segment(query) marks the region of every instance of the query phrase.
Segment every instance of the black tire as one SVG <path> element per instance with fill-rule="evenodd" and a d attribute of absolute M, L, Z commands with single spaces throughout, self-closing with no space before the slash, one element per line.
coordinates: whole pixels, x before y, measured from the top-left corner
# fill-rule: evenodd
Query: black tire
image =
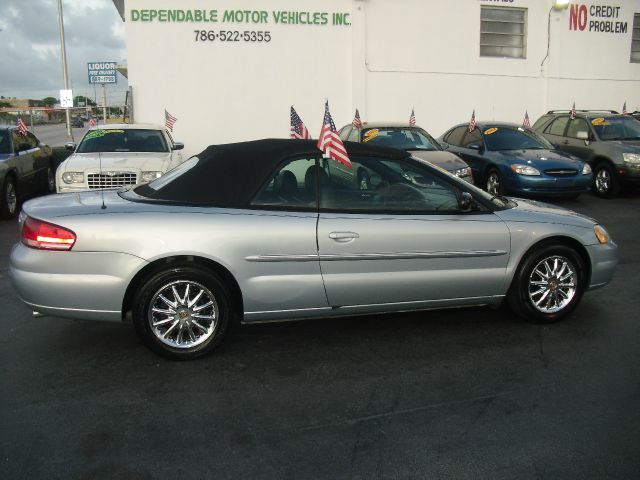
<path fill-rule="evenodd" d="M 596 195 L 602 198 L 608 198 L 608 199 L 616 197 L 620 191 L 620 184 L 614 169 L 609 163 L 598 163 L 594 169 L 593 176 L 594 181 L 593 190 Z"/>
<path fill-rule="evenodd" d="M 584 292 L 586 283 L 586 270 L 584 261 L 580 254 L 573 249 L 563 244 L 551 243 L 536 248 L 527 255 L 520 264 L 512 282 L 507 298 L 510 307 L 516 314 L 533 323 L 552 323 L 560 320 L 569 314 L 575 308 Z M 543 278 L 533 270 L 544 271 L 540 264 L 550 259 L 552 266 L 554 258 L 561 259 L 558 264 L 561 269 L 563 260 L 567 262 L 567 269 L 558 277 L 562 278 L 572 270 L 573 276 L 560 282 L 551 283 L 555 276 L 551 274 L 547 288 L 530 282 L 537 282 Z M 574 284 L 573 296 L 563 305 L 548 305 L 555 297 L 564 303 L 566 299 L 557 292 L 563 289 L 562 285 Z M 550 291 L 545 300 L 544 293 L 545 288 Z M 536 292 L 538 288 L 544 288 L 541 293 Z M 534 299 L 540 302 L 538 306 L 534 303 Z M 569 291 L 572 287 L 566 287 Z"/>
<path fill-rule="evenodd" d="M 487 192 L 493 195 L 504 195 L 504 188 L 502 178 L 499 172 L 496 168 L 492 168 L 486 173 L 485 181 L 483 187 Z"/>
<path fill-rule="evenodd" d="M 11 173 L 5 177 L 0 194 L 0 218 L 5 219 L 10 219 L 15 218 L 18 210 L 17 196 L 17 192 L 15 178 Z"/>
<path fill-rule="evenodd" d="M 55 176 L 55 170 L 51 164 L 49 164 L 46 171 L 45 176 L 45 191 L 50 194 L 55 193 L 56 189 Z"/>
<path fill-rule="evenodd" d="M 135 328 L 143 343 L 156 353 L 171 359 L 190 360 L 209 354 L 221 341 L 227 329 L 232 312 L 229 292 L 223 282 L 213 272 L 184 263 L 153 274 L 143 283 L 133 301 L 132 317 Z M 172 307 L 162 302 L 158 294 L 174 284 L 182 297 L 193 300 L 190 295 L 186 295 L 186 282 L 206 291 L 191 309 L 181 305 Z M 162 322 L 161 316 L 166 317 L 164 324 L 152 327 L 154 305 L 164 306 L 168 310 L 174 310 L 173 314 L 157 314 L 155 320 Z M 204 320 L 192 318 L 194 307 L 198 315 L 209 314 L 215 316 L 216 320 L 208 325 Z M 201 337 L 194 337 L 199 332 L 203 332 L 197 322 L 201 322 L 203 326 L 212 328 L 210 334 L 202 333 Z M 189 330 L 194 341 L 189 340 L 181 346 L 177 346 L 182 338 L 177 335 L 189 335 Z M 215 305 L 199 310 L 208 296 L 212 298 Z M 177 298 L 170 293 L 164 297 L 173 303 Z M 165 333 L 165 340 L 160 339 L 161 333 Z M 188 317 L 179 317 L 187 312 Z M 174 330 L 167 333 L 170 327 Z M 176 339 L 172 341 L 175 333 Z M 199 343 L 202 337 L 206 337 Z"/>
<path fill-rule="evenodd" d="M 363 190 L 367 190 L 371 189 L 370 177 L 369 173 L 365 170 L 363 169 L 359 169 L 357 173 L 357 185 L 358 189 Z"/>

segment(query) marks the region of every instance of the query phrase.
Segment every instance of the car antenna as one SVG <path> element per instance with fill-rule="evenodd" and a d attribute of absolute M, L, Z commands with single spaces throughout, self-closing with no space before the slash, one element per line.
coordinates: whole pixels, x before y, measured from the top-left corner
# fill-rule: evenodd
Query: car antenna
<path fill-rule="evenodd" d="M 99 182 L 101 193 L 101 198 L 102 202 L 101 209 L 106 209 L 106 207 L 104 199 L 104 189 L 102 185 L 100 180 Z M 99 177 L 101 180 L 102 176 L 102 170 L 101 153 L 102 152 L 98 151 L 99 159 Z"/>

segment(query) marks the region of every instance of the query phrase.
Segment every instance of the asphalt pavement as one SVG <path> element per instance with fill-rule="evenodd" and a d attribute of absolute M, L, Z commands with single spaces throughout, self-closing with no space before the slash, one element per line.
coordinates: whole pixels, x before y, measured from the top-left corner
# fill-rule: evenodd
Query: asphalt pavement
<path fill-rule="evenodd" d="M 562 205 L 599 219 L 619 245 L 621 258 L 613 283 L 605 288 L 587 293 L 574 313 L 562 323 L 546 326 L 524 323 L 505 309 L 476 308 L 241 327 L 229 335 L 214 354 L 195 362 L 172 362 L 153 355 L 137 339 L 131 325 L 31 317 L 31 312 L 19 302 L 6 276 L 10 245 L 18 239 L 16 222 L 0 222 L 0 454 L 0 478 L 57 479 L 372 479 L 441 478 L 470 479 L 637 479 L 640 471 L 640 192 L 605 202 L 588 194 Z"/>
<path fill-rule="evenodd" d="M 66 124 L 47 124 L 45 125 L 37 125 L 29 128 L 40 141 L 52 147 L 63 146 L 66 142 L 71 141 L 72 139 L 67 136 Z M 81 139 L 88 130 L 88 124 L 86 121 L 84 128 L 72 128 L 72 133 L 73 139 L 77 144 Z"/>

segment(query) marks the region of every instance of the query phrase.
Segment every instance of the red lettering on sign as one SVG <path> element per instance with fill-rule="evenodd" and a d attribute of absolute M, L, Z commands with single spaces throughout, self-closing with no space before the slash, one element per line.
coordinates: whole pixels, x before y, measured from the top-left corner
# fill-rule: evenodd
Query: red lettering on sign
<path fill-rule="evenodd" d="M 587 23 L 587 9 L 586 5 L 580 4 L 570 4 L 569 30 L 577 30 L 584 31 L 586 27 Z"/>

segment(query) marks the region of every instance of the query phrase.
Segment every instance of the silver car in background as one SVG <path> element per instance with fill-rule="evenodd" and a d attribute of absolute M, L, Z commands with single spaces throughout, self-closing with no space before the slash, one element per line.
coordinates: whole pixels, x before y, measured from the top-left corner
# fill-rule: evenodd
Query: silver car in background
<path fill-rule="evenodd" d="M 313 140 L 263 140 L 254 142 L 212 146 L 152 183 L 116 191 L 72 193 L 27 201 L 21 215 L 21 241 L 11 250 L 9 275 L 22 300 L 35 311 L 47 315 L 88 319 L 122 321 L 131 312 L 134 325 L 146 345 L 156 352 L 174 358 L 194 358 L 214 350 L 232 320 L 245 323 L 482 305 L 498 305 L 506 299 L 516 314 L 535 322 L 555 322 L 574 310 L 584 292 L 608 284 L 617 263 L 617 248 L 603 227 L 587 217 L 546 204 L 491 196 L 466 182 L 397 150 L 345 142 L 351 161 L 370 171 L 369 185 L 341 181 L 337 162 L 322 157 Z"/>

